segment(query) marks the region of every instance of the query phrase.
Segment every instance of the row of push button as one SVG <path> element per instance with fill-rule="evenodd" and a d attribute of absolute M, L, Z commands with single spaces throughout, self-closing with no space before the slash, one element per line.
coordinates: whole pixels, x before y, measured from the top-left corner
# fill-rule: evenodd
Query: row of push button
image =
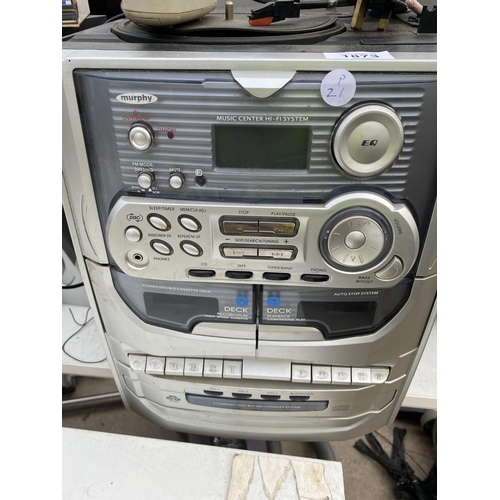
<path fill-rule="evenodd" d="M 172 228 L 170 221 L 162 215 L 153 213 L 147 216 L 147 220 L 154 229 L 164 232 L 168 232 Z M 202 228 L 201 223 L 195 218 L 189 215 L 180 215 L 177 220 L 182 228 L 190 232 L 199 232 Z M 128 241 L 134 243 L 140 241 L 142 238 L 142 233 L 140 229 L 134 226 L 130 226 L 125 231 L 125 236 Z"/>
<path fill-rule="evenodd" d="M 297 383 L 328 384 L 354 385 L 381 384 L 388 379 L 390 370 L 386 367 L 345 367 L 322 365 L 294 364 L 286 361 L 259 360 L 255 359 L 243 360 L 232 360 L 152 356 L 141 354 L 129 354 L 129 361 L 131 369 L 136 372 L 143 372 L 153 375 L 184 376 L 215 378 L 252 379 L 290 381 Z"/>
<path fill-rule="evenodd" d="M 220 225 L 222 233 L 228 235 L 240 235 L 244 234 L 248 235 L 257 234 L 261 235 L 284 236 L 292 237 L 296 235 L 298 228 L 298 222 L 296 219 L 282 220 L 272 220 L 236 219 L 228 219 L 224 218 L 220 220 Z"/>
<path fill-rule="evenodd" d="M 261 258 L 279 260 L 293 260 L 297 253 L 297 247 L 282 247 L 284 248 L 276 247 L 277 248 L 269 247 L 266 248 L 233 245 L 229 246 L 221 246 L 221 253 L 223 257 L 232 258 Z"/>

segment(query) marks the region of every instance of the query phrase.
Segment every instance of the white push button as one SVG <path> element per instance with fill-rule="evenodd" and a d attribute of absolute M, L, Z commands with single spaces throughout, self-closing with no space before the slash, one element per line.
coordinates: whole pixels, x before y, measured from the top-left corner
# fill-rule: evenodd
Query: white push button
<path fill-rule="evenodd" d="M 129 142 L 133 148 L 139 151 L 145 151 L 151 147 L 153 143 L 154 137 L 153 131 L 148 125 L 144 124 L 135 124 L 130 128 L 128 135 Z"/>
<path fill-rule="evenodd" d="M 180 243 L 180 245 L 183 251 L 188 254 L 192 256 L 201 256 L 203 252 L 200 246 L 193 242 L 187 242 L 185 241 Z"/>
<path fill-rule="evenodd" d="M 381 384 L 385 382 L 388 378 L 390 372 L 389 368 L 379 367 L 372 367 L 371 370 L 371 382 L 377 384 Z"/>
<path fill-rule="evenodd" d="M 303 383 L 311 383 L 311 378 L 312 374 L 311 365 L 297 364 L 292 364 L 292 382 Z"/>
<path fill-rule="evenodd" d="M 135 372 L 144 372 L 146 368 L 146 361 L 147 357 L 146 355 L 130 354 L 128 355 L 131 370 Z"/>
<path fill-rule="evenodd" d="M 132 227 L 128 227 L 125 231 L 125 236 L 128 242 L 135 243 L 141 240 L 142 236 L 142 233 L 139 228 L 131 226 Z"/>
<path fill-rule="evenodd" d="M 179 189 L 183 186 L 184 182 L 184 176 L 180 173 L 175 173 L 170 176 L 169 181 L 170 186 L 174 189 Z"/>
<path fill-rule="evenodd" d="M 160 215 L 154 214 L 148 216 L 148 220 L 151 225 L 156 229 L 162 231 L 167 231 L 171 228 L 169 221 L 164 217 Z"/>
<path fill-rule="evenodd" d="M 242 361 L 236 360 L 224 360 L 223 367 L 223 377 L 226 378 L 241 379 L 242 375 Z"/>
<path fill-rule="evenodd" d="M 223 370 L 223 360 L 205 359 L 204 366 L 203 377 L 209 377 L 222 378 Z"/>
<path fill-rule="evenodd" d="M 165 367 L 165 357 L 149 356 L 148 354 L 146 364 L 146 373 L 154 375 L 163 375 Z"/>
<path fill-rule="evenodd" d="M 184 369 L 184 362 L 185 362 L 184 358 L 172 357 L 167 357 L 165 367 L 165 375 L 183 375 Z"/>
<path fill-rule="evenodd" d="M 367 384 L 371 383 L 371 369 L 369 368 L 362 368 L 352 367 L 352 384 L 354 385 L 358 385 Z"/>
<path fill-rule="evenodd" d="M 404 268 L 403 263 L 399 257 L 395 256 L 386 266 L 379 271 L 374 274 L 379 279 L 383 281 L 389 281 L 398 278 L 402 273 Z"/>
<path fill-rule="evenodd" d="M 351 367 L 332 367 L 332 384 L 340 384 L 351 385 Z"/>
<path fill-rule="evenodd" d="M 146 172 L 142 172 L 138 177 L 138 185 L 143 189 L 148 189 L 152 186 L 153 182 L 153 178 L 152 175 Z"/>
<path fill-rule="evenodd" d="M 331 371 L 332 371 L 330 366 L 312 366 L 312 384 L 318 384 L 322 383 L 331 384 Z"/>
<path fill-rule="evenodd" d="M 345 244 L 348 248 L 353 249 L 358 249 L 362 247 L 365 243 L 366 242 L 366 238 L 365 234 L 360 231 L 350 231 L 352 232 L 348 233 L 345 239 Z"/>
<path fill-rule="evenodd" d="M 203 376 L 203 372 L 204 360 L 196 358 L 186 358 L 184 366 L 184 376 L 192 376 L 201 377 Z"/>
<path fill-rule="evenodd" d="M 178 218 L 178 220 L 181 226 L 185 229 L 191 232 L 197 232 L 201 230 L 201 225 L 199 221 L 193 217 L 191 216 L 183 215 Z"/>
<path fill-rule="evenodd" d="M 174 252 L 173 251 L 172 247 L 168 244 L 162 241 L 158 240 L 155 240 L 151 242 L 151 244 L 152 248 L 158 253 L 162 255 L 170 255 Z"/>

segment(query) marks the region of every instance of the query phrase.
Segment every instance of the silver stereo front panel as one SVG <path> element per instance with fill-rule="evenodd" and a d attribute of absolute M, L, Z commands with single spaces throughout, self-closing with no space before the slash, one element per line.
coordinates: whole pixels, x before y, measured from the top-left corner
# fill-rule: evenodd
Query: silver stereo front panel
<path fill-rule="evenodd" d="M 119 44 L 102 34 L 102 43 L 71 43 L 63 54 L 63 155 L 64 203 L 90 300 L 119 389 L 128 408 L 169 429 L 221 436 L 308 440 L 353 438 L 384 426 L 395 417 L 425 345 L 435 313 L 436 288 L 435 213 L 436 139 L 436 90 L 435 53 L 396 51 L 392 60 L 334 60 L 323 56 L 332 46 L 294 47 L 270 51 L 233 50 L 140 50 L 135 44 Z M 347 104 L 331 107 L 320 95 L 321 82 L 330 71 L 342 67 L 356 79 L 356 92 Z M 342 50 L 358 50 L 350 37 Z"/>

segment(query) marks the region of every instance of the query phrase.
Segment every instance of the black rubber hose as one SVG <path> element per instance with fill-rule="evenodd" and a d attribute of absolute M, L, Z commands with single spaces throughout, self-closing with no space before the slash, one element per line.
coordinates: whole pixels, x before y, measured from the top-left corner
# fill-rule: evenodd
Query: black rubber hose
<path fill-rule="evenodd" d="M 266 442 L 267 446 L 267 449 L 268 453 L 278 454 L 282 454 L 282 449 L 281 442 L 279 441 L 268 441 Z"/>
<path fill-rule="evenodd" d="M 318 459 L 333 461 L 336 461 L 335 455 L 329 443 L 327 442 L 310 442 Z"/>

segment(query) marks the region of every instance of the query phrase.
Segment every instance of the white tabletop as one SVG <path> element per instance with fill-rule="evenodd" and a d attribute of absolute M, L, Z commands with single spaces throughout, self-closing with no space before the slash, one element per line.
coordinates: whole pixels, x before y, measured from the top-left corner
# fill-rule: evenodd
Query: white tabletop
<path fill-rule="evenodd" d="M 67 428 L 63 428 L 62 480 L 63 488 L 62 497 L 66 500 L 93 499 L 119 500 L 128 499 L 167 500 L 227 500 L 272 498 L 276 500 L 345 500 L 342 467 L 340 462 L 329 461 L 264 453 L 187 443 Z"/>

